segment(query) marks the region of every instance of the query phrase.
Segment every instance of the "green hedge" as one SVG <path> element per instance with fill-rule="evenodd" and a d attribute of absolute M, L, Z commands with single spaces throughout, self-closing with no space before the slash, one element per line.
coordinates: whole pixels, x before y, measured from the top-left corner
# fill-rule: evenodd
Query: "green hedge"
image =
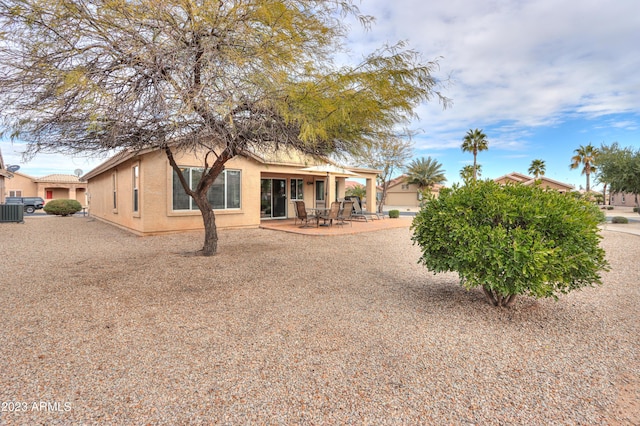
<path fill-rule="evenodd" d="M 616 216 L 612 218 L 612 223 L 617 224 L 628 224 L 629 222 L 627 218 L 622 216 Z"/>
<path fill-rule="evenodd" d="M 69 199 L 55 199 L 46 203 L 43 209 L 48 214 L 63 216 L 71 215 L 77 212 L 82 210 L 82 206 L 78 201 Z"/>
<path fill-rule="evenodd" d="M 392 218 L 399 218 L 400 214 L 400 211 L 398 210 L 390 210 L 389 213 L 389 217 Z"/>

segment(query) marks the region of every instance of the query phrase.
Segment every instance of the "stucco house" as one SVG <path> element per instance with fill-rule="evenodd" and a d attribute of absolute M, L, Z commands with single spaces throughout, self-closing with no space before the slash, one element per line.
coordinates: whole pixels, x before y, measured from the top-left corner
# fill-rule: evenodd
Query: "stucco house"
<path fill-rule="evenodd" d="M 11 178 L 6 180 L 4 194 L 11 197 L 15 196 L 20 197 L 40 197 L 44 199 L 45 203 L 53 199 L 73 199 L 78 201 L 84 207 L 87 203 L 86 195 L 87 183 L 80 180 L 79 176 L 67 174 L 53 174 L 37 178 L 20 172 L 13 172 Z"/>
<path fill-rule="evenodd" d="M 538 185 L 543 188 L 555 190 L 561 193 L 571 192 L 575 186 L 551 179 L 545 176 L 541 176 L 537 179 L 517 172 L 513 172 L 494 179 L 494 181 L 500 184 L 517 183 L 525 185 Z"/>
<path fill-rule="evenodd" d="M 8 171 L 6 169 L 2 155 L 2 153 L 0 150 L 0 204 L 5 202 L 5 179 L 9 177 L 10 175 Z"/>
<path fill-rule="evenodd" d="M 421 200 L 421 192 L 418 186 L 419 185 L 406 183 L 407 175 L 404 174 L 390 181 L 387 190 L 385 205 L 390 206 L 415 207 L 419 207 Z M 437 197 L 439 194 L 440 189 L 444 187 L 444 185 L 436 184 L 431 189 L 432 194 Z"/>
<path fill-rule="evenodd" d="M 262 221 L 293 218 L 295 214 L 294 200 L 304 200 L 307 207 L 327 207 L 331 201 L 344 197 L 345 181 L 351 174 L 337 174 L 305 171 L 301 169 L 327 162 L 295 152 L 281 150 L 266 152 L 252 152 L 237 156 L 227 162 L 224 170 L 210 189 L 209 198 L 216 215 L 216 224 L 219 229 L 228 228 L 258 227 Z M 138 151 L 124 151 L 109 159 L 82 177 L 88 182 L 89 214 L 93 217 L 110 223 L 139 235 L 150 235 L 169 232 L 204 229 L 201 214 L 191 198 L 186 194 L 163 151 L 155 149 Z M 204 153 L 174 152 L 174 157 L 189 182 L 198 182 L 204 162 Z M 351 167 L 347 169 L 366 181 L 367 194 L 375 198 L 375 181 L 378 170 Z"/>
<path fill-rule="evenodd" d="M 633 207 L 637 206 L 640 198 L 636 194 L 630 193 L 611 193 L 609 196 L 609 204 L 615 206 L 624 206 Z"/>

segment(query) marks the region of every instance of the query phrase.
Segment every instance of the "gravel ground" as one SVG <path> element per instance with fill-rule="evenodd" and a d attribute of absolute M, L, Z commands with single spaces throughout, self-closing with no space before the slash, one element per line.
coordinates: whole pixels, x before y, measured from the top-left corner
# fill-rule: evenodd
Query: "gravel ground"
<path fill-rule="evenodd" d="M 603 286 L 581 290 L 554 301 L 520 298 L 513 309 L 497 309 L 487 305 L 480 291 L 464 291 L 453 274 L 433 275 L 415 263 L 419 254 L 406 228 L 364 234 L 314 238 L 262 229 L 220 231 L 219 255 L 209 258 L 190 255 L 202 244 L 201 232 L 141 238 L 89 218 L 27 218 L 26 224 L 1 224 L 0 349 L 0 424 L 357 424 L 556 425 L 639 424 L 640 360 L 640 271 L 638 267 L 639 236 L 604 231 L 603 243 L 612 266 Z"/>

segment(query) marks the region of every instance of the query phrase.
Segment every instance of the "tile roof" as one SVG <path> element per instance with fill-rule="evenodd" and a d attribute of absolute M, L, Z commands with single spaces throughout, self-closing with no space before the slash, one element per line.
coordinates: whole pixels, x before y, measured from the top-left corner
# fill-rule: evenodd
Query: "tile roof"
<path fill-rule="evenodd" d="M 551 183 L 561 186 L 565 187 L 568 189 L 572 189 L 575 187 L 573 185 L 558 181 L 547 177 L 543 175 L 539 176 L 538 179 L 522 174 L 515 172 L 513 172 L 506 175 L 501 176 L 493 180 L 497 182 L 501 180 L 506 179 L 516 182 L 518 182 L 528 186 L 536 184 L 536 181 Z"/>
<path fill-rule="evenodd" d="M 37 182 L 72 183 L 79 183 L 80 181 L 79 177 L 75 175 L 65 174 L 52 174 L 35 179 L 36 183 Z"/>

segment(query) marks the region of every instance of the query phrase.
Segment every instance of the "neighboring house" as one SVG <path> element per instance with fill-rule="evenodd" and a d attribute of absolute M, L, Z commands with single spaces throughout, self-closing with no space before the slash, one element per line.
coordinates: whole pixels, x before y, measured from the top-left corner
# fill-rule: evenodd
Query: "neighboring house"
<path fill-rule="evenodd" d="M 626 206 L 633 207 L 637 206 L 639 197 L 634 194 L 630 193 L 612 193 L 609 197 L 609 204 L 615 206 Z"/>
<path fill-rule="evenodd" d="M 6 170 L 4 162 L 2 155 L 2 153 L 0 150 L 0 204 L 5 202 L 5 179 L 9 177 L 10 177 L 10 173 Z"/>
<path fill-rule="evenodd" d="M 574 186 L 569 184 L 557 181 L 549 178 L 545 176 L 541 176 L 537 179 L 533 177 L 515 172 L 513 172 L 495 179 L 494 181 L 502 185 L 510 183 L 519 183 L 525 185 L 538 185 L 543 188 L 555 190 L 561 193 L 571 192 L 574 188 Z"/>
<path fill-rule="evenodd" d="M 13 172 L 11 178 L 6 181 L 5 196 L 28 197 L 40 197 L 44 199 L 45 203 L 53 199 L 73 199 L 78 201 L 84 207 L 87 203 L 86 195 L 87 183 L 80 180 L 78 176 L 65 174 L 53 174 L 38 178 L 19 172 Z"/>
<path fill-rule="evenodd" d="M 348 180 L 345 183 L 345 190 L 347 190 L 355 188 L 359 186 L 365 186 L 360 183 L 360 182 Z"/>
<path fill-rule="evenodd" d="M 294 200 L 304 200 L 307 207 L 327 207 L 330 201 L 344 197 L 346 176 L 308 172 L 300 169 L 318 164 L 319 160 L 289 151 L 249 153 L 242 156 L 237 156 L 225 163 L 225 169 L 210 189 L 209 198 L 216 215 L 216 227 L 225 228 L 258 227 L 262 220 L 294 218 L 295 214 Z M 123 151 L 92 170 L 83 177 L 88 183 L 89 211 L 92 217 L 105 221 L 140 235 L 150 235 L 160 233 L 204 229 L 201 213 L 191 198 L 185 193 L 163 150 L 150 149 L 137 152 Z M 174 157 L 189 182 L 197 182 L 203 166 L 204 153 L 200 155 L 189 152 L 175 152 Z M 378 170 L 358 168 L 348 168 L 366 180 L 367 194 L 375 194 L 375 181 Z"/>
<path fill-rule="evenodd" d="M 36 178 L 19 172 L 13 172 L 11 177 L 6 181 L 5 190 L 5 197 L 31 197 L 40 196 L 37 192 L 37 186 L 35 183 Z"/>
<path fill-rule="evenodd" d="M 419 207 L 420 205 L 422 195 L 418 185 L 406 183 L 407 176 L 408 175 L 404 174 L 390 181 L 387 190 L 385 205 L 390 206 L 415 207 Z M 436 183 L 431 189 L 432 194 L 437 197 L 441 188 L 445 186 Z M 381 187 L 379 191 L 383 191 Z"/>

